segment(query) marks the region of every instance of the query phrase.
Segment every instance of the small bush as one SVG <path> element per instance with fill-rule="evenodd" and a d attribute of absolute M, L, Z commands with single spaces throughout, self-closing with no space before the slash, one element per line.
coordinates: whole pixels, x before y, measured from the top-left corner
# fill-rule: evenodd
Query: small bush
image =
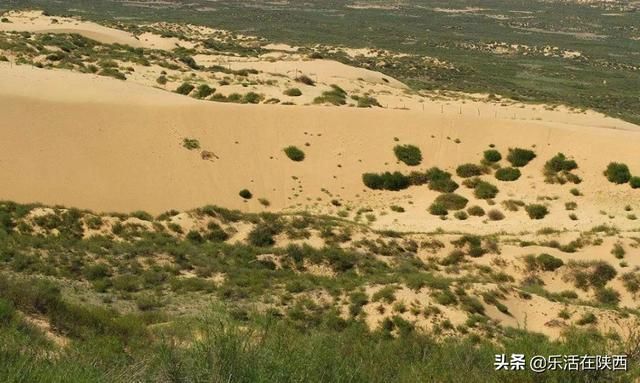
<path fill-rule="evenodd" d="M 515 167 L 523 167 L 527 165 L 532 160 L 537 156 L 533 151 L 526 149 L 516 148 L 514 149 L 509 149 L 509 153 L 506 159 Z"/>
<path fill-rule="evenodd" d="M 459 186 L 456 182 L 451 179 L 451 174 L 436 167 L 430 169 L 425 172 L 425 177 L 428 181 L 430 190 L 438 191 L 444 193 L 451 193 L 455 191 Z"/>
<path fill-rule="evenodd" d="M 298 148 L 294 146 L 289 146 L 284 149 L 284 151 L 288 158 L 292 160 L 292 161 L 299 162 L 303 161 L 305 158 L 305 153 L 301 150 Z"/>
<path fill-rule="evenodd" d="M 623 184 L 631 181 L 631 175 L 628 166 L 624 164 L 612 162 L 608 166 L 604 173 L 604 174 L 610 182 L 617 184 Z"/>
<path fill-rule="evenodd" d="M 244 199 L 251 199 L 253 195 L 252 194 L 248 189 L 242 189 L 239 193 L 240 196 Z"/>
<path fill-rule="evenodd" d="M 189 150 L 193 150 L 200 149 L 200 144 L 198 140 L 196 139 L 188 138 L 184 138 L 183 141 L 183 147 Z"/>
<path fill-rule="evenodd" d="M 535 220 L 543 219 L 549 212 L 546 206 L 538 204 L 530 204 L 525 207 L 525 209 L 527 213 L 531 219 L 537 219 Z"/>
<path fill-rule="evenodd" d="M 166 77 L 167 76 L 161 75 L 156 80 L 156 82 L 160 85 L 165 85 L 168 81 Z"/>
<path fill-rule="evenodd" d="M 399 172 L 390 173 L 389 171 L 381 174 L 371 173 L 365 173 L 362 177 L 364 185 L 371 189 L 376 190 L 387 190 L 396 191 L 406 189 L 411 185 L 409 177 L 405 176 Z"/>
<path fill-rule="evenodd" d="M 498 162 L 502 160 L 502 156 L 500 152 L 496 150 L 492 149 L 488 150 L 486 150 L 483 155 L 485 161 L 490 163 L 494 163 Z"/>
<path fill-rule="evenodd" d="M 488 218 L 492 221 L 499 221 L 504 219 L 505 218 L 504 214 L 500 211 L 496 209 L 491 209 L 487 214 Z"/>
<path fill-rule="evenodd" d="M 454 213 L 454 217 L 459 220 L 464 220 L 468 219 L 468 215 L 466 212 L 462 211 L 457 211 L 459 212 Z"/>
<path fill-rule="evenodd" d="M 422 156 L 421 152 L 419 148 L 413 145 L 398 145 L 394 147 L 394 153 L 398 160 L 404 163 L 409 166 L 415 166 L 419 165 L 422 161 Z"/>
<path fill-rule="evenodd" d="M 485 181 L 481 181 L 477 183 L 477 184 L 474 190 L 474 194 L 476 198 L 481 199 L 493 199 L 497 195 L 499 191 L 497 187 Z"/>
<path fill-rule="evenodd" d="M 504 167 L 506 168 L 501 168 L 496 171 L 495 174 L 496 179 L 500 180 L 501 181 L 506 181 L 506 182 L 518 180 L 520 178 L 521 174 L 520 170 L 516 168 L 508 167 Z"/>
<path fill-rule="evenodd" d="M 295 97 L 301 96 L 302 94 L 301 90 L 297 88 L 288 88 L 290 89 L 286 89 L 283 93 L 288 96 Z"/>
<path fill-rule="evenodd" d="M 444 216 L 448 215 L 448 211 L 446 207 L 446 206 L 441 203 L 438 203 L 434 202 L 434 203 L 430 205 L 429 210 L 430 214 L 440 216 Z"/>
<path fill-rule="evenodd" d="M 470 207 L 467 209 L 467 213 L 472 216 L 476 216 L 480 217 L 485 215 L 485 212 L 483 208 L 479 206 L 474 206 Z"/>
<path fill-rule="evenodd" d="M 554 271 L 565 264 L 561 259 L 548 254 L 541 254 L 536 257 L 536 262 L 542 270 L 547 271 Z"/>
<path fill-rule="evenodd" d="M 567 159 L 563 153 L 558 153 L 558 154 L 545 163 L 544 169 L 546 173 L 557 173 L 563 171 L 570 171 L 574 170 L 578 168 L 576 161 Z"/>
<path fill-rule="evenodd" d="M 309 77 L 305 75 L 298 76 L 295 80 L 309 86 L 315 86 L 315 82 Z"/>
<path fill-rule="evenodd" d="M 468 202 L 468 199 L 464 197 L 454 193 L 445 193 L 447 194 L 442 194 L 435 199 L 435 204 L 441 204 L 445 209 L 450 210 L 460 210 L 465 208 Z"/>
<path fill-rule="evenodd" d="M 589 312 L 590 313 L 586 313 L 575 323 L 581 326 L 589 324 L 593 324 L 597 323 L 597 318 L 593 313 Z"/>
<path fill-rule="evenodd" d="M 215 89 L 210 87 L 206 84 L 203 84 L 198 87 L 194 97 L 201 99 L 208 97 L 214 93 Z"/>
<path fill-rule="evenodd" d="M 640 187 L 640 176 L 633 176 L 635 177 L 631 177 L 629 182 L 632 189 L 639 189 Z"/>
<path fill-rule="evenodd" d="M 194 90 L 195 86 L 189 83 L 187 83 L 185 82 L 177 88 L 175 92 L 179 94 L 186 95 L 188 95 Z"/>
<path fill-rule="evenodd" d="M 601 288 L 596 291 L 595 296 L 598 301 L 603 304 L 606 305 L 616 306 L 620 300 L 620 294 L 615 290 L 611 288 Z"/>
<path fill-rule="evenodd" d="M 483 174 L 483 168 L 475 164 L 467 163 L 469 164 L 464 164 L 457 167 L 456 172 L 456 173 L 459 177 L 466 178 L 477 176 L 479 176 Z"/>

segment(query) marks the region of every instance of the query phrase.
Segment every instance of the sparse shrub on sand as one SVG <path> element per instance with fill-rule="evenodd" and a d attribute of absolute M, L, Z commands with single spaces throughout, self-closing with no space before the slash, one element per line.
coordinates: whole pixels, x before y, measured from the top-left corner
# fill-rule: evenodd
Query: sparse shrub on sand
<path fill-rule="evenodd" d="M 477 176 L 479 176 L 483 174 L 483 168 L 475 164 L 469 163 L 461 165 L 456 168 L 456 173 L 459 177 L 466 178 Z"/>
<path fill-rule="evenodd" d="M 514 149 L 509 149 L 509 153 L 506 159 L 515 167 L 523 167 L 527 165 L 532 160 L 537 156 L 533 151 L 527 149 L 517 148 Z"/>
<path fill-rule="evenodd" d="M 505 200 L 501 203 L 503 207 L 507 210 L 512 211 L 519 211 L 519 208 L 525 206 L 524 202 L 519 200 L 509 199 L 510 200 Z"/>
<path fill-rule="evenodd" d="M 195 87 L 195 86 L 189 83 L 185 82 L 178 87 L 175 92 L 179 94 L 185 95 L 189 95 L 193 90 Z"/>
<path fill-rule="evenodd" d="M 261 247 L 269 247 L 275 245 L 275 240 L 273 237 L 278 233 L 272 226 L 266 223 L 260 223 L 255 226 L 253 230 L 251 230 L 248 236 L 249 243 L 254 246 Z"/>
<path fill-rule="evenodd" d="M 201 84 L 197 89 L 195 94 L 194 97 L 201 99 L 208 97 L 214 93 L 215 89 L 210 87 L 206 84 Z"/>
<path fill-rule="evenodd" d="M 166 85 L 168 81 L 167 77 L 164 75 L 160 75 L 156 80 L 156 82 L 160 85 Z"/>
<path fill-rule="evenodd" d="M 435 199 L 435 203 L 443 205 L 447 210 L 460 210 L 465 208 L 468 202 L 468 199 L 464 197 L 454 193 L 446 193 L 442 194 Z"/>
<path fill-rule="evenodd" d="M 346 104 L 346 99 L 347 93 L 343 89 L 336 85 L 331 85 L 332 89 L 328 91 L 324 91 L 321 96 L 315 98 L 313 102 L 316 104 L 320 104 L 329 103 L 338 106 Z"/>
<path fill-rule="evenodd" d="M 580 177 L 570 172 L 578 168 L 576 161 L 565 158 L 567 157 L 562 153 L 558 153 L 558 154 L 545 163 L 543 172 L 545 176 L 545 182 L 555 184 L 555 183 L 564 184 L 567 182 L 571 182 L 577 184 L 582 181 Z"/>
<path fill-rule="evenodd" d="M 626 290 L 633 294 L 640 292 L 640 274 L 631 272 L 623 274 L 620 278 Z"/>
<path fill-rule="evenodd" d="M 290 146 L 283 149 L 283 150 L 289 159 L 295 162 L 300 162 L 304 160 L 305 158 L 305 153 L 300 149 L 295 146 Z"/>
<path fill-rule="evenodd" d="M 115 78 L 121 80 L 126 80 L 126 76 L 122 73 L 116 68 L 105 68 L 99 71 L 98 75 L 102 76 Z"/>
<path fill-rule="evenodd" d="M 499 221 L 504 219 L 505 218 L 504 214 L 500 211 L 496 209 L 490 209 L 487 214 L 488 218 L 492 221 Z"/>
<path fill-rule="evenodd" d="M 475 197 L 479 199 L 493 199 L 499 192 L 498 188 L 494 185 L 485 181 L 481 181 L 475 186 L 474 193 Z"/>
<path fill-rule="evenodd" d="M 6 56 L 2 55 L 0 55 L 0 62 L 9 62 L 9 60 Z"/>
<path fill-rule="evenodd" d="M 193 150 L 200 149 L 200 144 L 198 140 L 197 139 L 189 138 L 184 138 L 183 141 L 183 147 L 189 150 Z"/>
<path fill-rule="evenodd" d="M 542 253 L 536 257 L 536 263 L 538 267 L 545 271 L 554 271 L 560 267 L 564 265 L 564 262 L 560 259 L 551 255 Z"/>
<path fill-rule="evenodd" d="M 394 153 L 397 159 L 402 162 L 409 166 L 415 166 L 419 165 L 422 161 L 422 156 L 421 152 L 419 148 L 413 145 L 398 145 L 394 147 Z"/>
<path fill-rule="evenodd" d="M 617 184 L 624 184 L 631 181 L 631 174 L 627 165 L 621 163 L 611 162 L 608 166 L 604 173 L 604 174 L 610 182 Z"/>
<path fill-rule="evenodd" d="M 365 173 L 362 177 L 364 184 L 371 189 L 376 190 L 387 190 L 396 191 L 406 189 L 411 185 L 409 178 L 398 172 L 391 173 L 389 172 L 379 174 L 373 173 Z"/>
<path fill-rule="evenodd" d="M 430 214 L 440 216 L 444 216 L 448 215 L 448 211 L 445 205 L 441 203 L 440 203 L 435 202 L 430 205 L 429 210 Z"/>
<path fill-rule="evenodd" d="M 575 210 L 576 210 L 578 206 L 576 202 L 570 201 L 565 203 L 565 209 L 570 211 Z"/>
<path fill-rule="evenodd" d="M 467 213 L 471 216 L 475 216 L 480 217 L 485 215 L 485 212 L 483 208 L 479 206 L 475 205 L 476 206 L 472 206 L 467 209 Z"/>
<path fill-rule="evenodd" d="M 247 199 L 247 200 L 252 198 L 253 196 L 251 192 L 247 189 L 242 189 L 239 193 L 239 194 L 243 199 Z"/>
<path fill-rule="evenodd" d="M 620 294 L 615 290 L 611 288 L 602 288 L 597 290 L 596 291 L 595 296 L 597 301 L 605 305 L 612 306 L 617 306 L 620 300 Z"/>
<path fill-rule="evenodd" d="M 510 167 L 504 167 L 506 168 L 501 168 L 496 171 L 495 174 L 496 179 L 507 182 L 514 181 L 518 180 L 520 178 L 521 174 L 520 170 L 516 168 Z"/>
<path fill-rule="evenodd" d="M 539 204 L 530 204 L 525 207 L 525 209 L 527 213 L 531 219 L 537 219 L 535 220 L 543 219 L 549 212 L 547 207 L 543 205 Z"/>
<path fill-rule="evenodd" d="M 298 97 L 302 95 L 302 93 L 300 89 L 296 88 L 289 88 L 284 91 L 283 94 L 292 97 Z"/>
<path fill-rule="evenodd" d="M 570 191 L 571 194 L 575 196 L 581 196 L 582 194 L 579 189 L 575 188 L 572 188 Z"/>
<path fill-rule="evenodd" d="M 458 189 L 459 185 L 451 179 L 452 175 L 448 172 L 442 170 L 434 166 L 425 172 L 425 176 L 429 182 L 429 189 L 431 190 L 438 191 L 444 193 L 451 193 Z"/>
<path fill-rule="evenodd" d="M 357 100 L 357 107 L 360 108 L 370 108 L 374 106 L 377 107 L 382 107 L 382 105 L 380 104 L 376 98 L 369 96 L 358 96 L 356 100 Z"/>
<path fill-rule="evenodd" d="M 639 189 L 640 187 L 640 176 L 633 176 L 635 177 L 631 177 L 630 181 L 629 181 L 631 188 L 635 189 Z"/>
<path fill-rule="evenodd" d="M 454 213 L 454 217 L 459 220 L 464 220 L 468 219 L 468 215 L 466 212 L 462 211 L 458 211 Z"/>
<path fill-rule="evenodd" d="M 253 92 L 247 92 L 242 98 L 241 103 L 257 104 L 261 101 L 263 100 L 263 96 L 257 93 Z"/>
<path fill-rule="evenodd" d="M 315 86 L 315 82 L 309 77 L 305 75 L 302 75 L 294 79 L 298 82 L 311 86 Z"/>
<path fill-rule="evenodd" d="M 494 149 L 489 149 L 491 150 L 486 150 L 483 154 L 484 161 L 488 163 L 494 163 L 498 162 L 502 160 L 502 156 L 500 152 Z"/>
<path fill-rule="evenodd" d="M 393 211 L 399 213 L 404 213 L 405 211 L 405 209 L 401 206 L 395 205 L 391 205 L 390 208 Z"/>

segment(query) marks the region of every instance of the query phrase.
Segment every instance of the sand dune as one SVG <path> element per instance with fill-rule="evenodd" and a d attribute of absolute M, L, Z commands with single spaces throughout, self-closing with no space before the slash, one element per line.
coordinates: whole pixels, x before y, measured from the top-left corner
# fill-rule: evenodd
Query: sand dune
<path fill-rule="evenodd" d="M 335 211 L 330 199 L 341 199 L 343 203 L 383 210 L 391 203 L 402 204 L 408 211 L 402 215 L 381 215 L 376 225 L 405 230 L 429 230 L 437 227 L 483 230 L 478 221 L 441 221 L 425 211 L 437 194 L 420 186 L 401 192 L 373 192 L 365 189 L 360 174 L 371 171 L 414 170 L 397 164 L 392 152 L 396 136 L 400 142 L 419 145 L 426 157 L 421 169 L 436 166 L 452 170 L 461 163 L 479 161 L 482 152 L 491 144 L 504 151 L 513 146 L 530 147 L 535 145 L 538 156 L 524 171 L 523 179 L 514 183 L 499 183 L 501 199 L 516 198 L 534 202 L 538 196 L 562 195 L 556 202 L 560 207 L 569 196 L 569 187 L 542 183 L 541 167 L 545 160 L 561 151 L 576 158 L 585 181 L 579 188 L 585 192 L 579 203 L 592 211 L 579 222 L 569 221 L 559 206 L 548 218 L 533 225 L 578 227 L 590 227 L 606 218 L 598 210 L 621 210 L 625 203 L 639 204 L 638 191 L 608 183 L 601 173 L 610 161 L 626 162 L 636 173 L 640 168 L 640 160 L 635 149 L 640 143 L 640 132 L 576 126 L 564 123 L 538 122 L 452 116 L 413 111 L 363 110 L 340 108 L 221 104 L 195 100 L 143 86 L 95 76 L 3 64 L 0 68 L 0 132 L 2 136 L 0 152 L 0 182 L 4 185 L 0 198 L 19 201 L 70 205 L 102 211 L 146 210 L 156 213 L 172 208 L 185 209 L 211 204 L 254 211 L 265 210 L 255 199 L 246 203 L 237 195 L 240 189 L 249 188 L 256 197 L 268 198 L 273 210 L 306 208 L 320 212 Z M 490 225 L 492 230 L 521 230 L 525 213 L 521 211 L 509 219 Z M 202 149 L 216 154 L 212 161 L 202 159 L 200 151 L 190 151 L 182 147 L 184 137 L 199 139 Z M 300 164 L 286 158 L 281 148 L 295 144 L 305 150 L 308 158 Z M 462 188 L 458 192 L 474 200 L 469 190 Z"/>

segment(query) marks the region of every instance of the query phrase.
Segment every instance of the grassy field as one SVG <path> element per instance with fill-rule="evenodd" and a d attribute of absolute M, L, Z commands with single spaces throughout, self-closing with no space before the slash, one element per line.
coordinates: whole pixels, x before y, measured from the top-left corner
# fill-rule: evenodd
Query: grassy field
<path fill-rule="evenodd" d="M 53 14 L 72 14 L 102 21 L 128 23 L 152 21 L 188 22 L 224 28 L 266 38 L 273 41 L 310 46 L 316 44 L 377 48 L 410 55 L 388 63 L 370 59 L 327 55 L 347 63 L 378 70 L 408 83 L 415 89 L 493 93 L 524 101 L 568 104 L 577 108 L 590 108 L 637 123 L 640 119 L 637 106 L 640 100 L 637 90 L 640 86 L 638 25 L 640 21 L 640 13 L 630 4 L 623 2 L 592 6 L 555 2 L 472 1 L 430 2 L 405 1 L 399 7 L 371 8 L 354 7 L 355 2 L 339 1 L 289 2 L 283 5 L 253 1 L 217 1 L 214 6 L 205 1 L 144 4 L 104 0 L 88 3 L 83 1 L 13 0 L 3 6 L 7 8 L 34 7 L 44 9 Z M 435 65 L 425 61 L 424 57 L 435 57 L 448 65 Z M 384 6 L 390 2 L 375 2 Z"/>
<path fill-rule="evenodd" d="M 205 228 L 184 233 L 171 221 L 172 211 L 155 218 L 143 212 L 108 217 L 74 209 L 47 208 L 3 202 L 0 206 L 0 379 L 4 382 L 131 382 L 270 382 L 274 381 L 347 382 L 429 381 L 448 382 L 587 382 L 606 381 L 631 382 L 640 373 L 636 362 L 639 337 L 598 332 L 593 326 L 570 326 L 560 340 L 552 341 L 543 335 L 499 326 L 485 316 L 484 309 L 468 288 L 475 283 L 500 283 L 506 291 L 511 281 L 490 267 L 454 260 L 424 263 L 415 256 L 415 245 L 398 233 L 369 233 L 367 240 L 353 244 L 368 247 L 371 254 L 339 247 L 364 227 L 334 219 L 299 216 L 249 215 L 209 206 L 189 213 L 209 221 Z M 468 313 L 466 324 L 454 327 L 445 319 L 430 333 L 422 332 L 400 314 L 404 310 L 396 302 L 380 328 L 367 327 L 363 307 L 369 300 L 362 287 L 377 283 L 386 286 L 370 299 L 390 305 L 394 300 L 395 285 L 405 283 L 415 289 L 428 288 L 447 307 L 460 307 Z M 536 355 L 629 354 L 631 367 L 627 373 L 606 371 L 533 373 L 494 371 L 493 358 L 496 353 Z M 289 238 L 306 238 L 319 231 L 328 244 L 320 249 L 293 246 L 283 247 L 274 242 L 274 237 L 285 232 Z M 253 225 L 246 241 L 226 242 L 235 224 Z M 478 241 L 476 250 L 489 251 L 491 239 L 464 235 L 452 242 L 461 245 Z M 311 272 L 313 264 L 324 264 L 336 274 L 327 277 Z M 500 292 L 483 294 L 485 302 L 499 306 Z M 415 312 L 419 316 L 437 315 L 431 305 Z M 448 274 L 456 269 L 470 272 L 444 277 L 437 272 L 444 266 Z M 419 247 L 444 246 L 433 238 Z M 531 286 L 531 294 L 545 294 L 544 288 Z M 350 313 L 346 317 L 340 313 L 343 307 Z M 599 303 L 575 303 L 597 307 Z M 558 296 L 549 299 L 570 301 Z M 481 274 L 469 273 L 477 267 Z M 221 272 L 223 279 L 212 278 Z"/>

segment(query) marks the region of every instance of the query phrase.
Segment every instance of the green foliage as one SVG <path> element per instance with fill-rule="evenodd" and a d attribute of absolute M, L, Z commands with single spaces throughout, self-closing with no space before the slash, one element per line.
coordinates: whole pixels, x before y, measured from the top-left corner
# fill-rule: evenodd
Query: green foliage
<path fill-rule="evenodd" d="M 176 93 L 184 95 L 189 95 L 195 88 L 195 86 L 189 83 L 186 82 L 182 84 L 175 90 Z"/>
<path fill-rule="evenodd" d="M 435 204 L 443 206 L 446 210 L 460 210 L 465 208 L 469 200 L 464 197 L 454 193 L 446 193 L 438 196 L 435 200 Z"/>
<path fill-rule="evenodd" d="M 483 156 L 484 160 L 489 163 L 494 163 L 498 162 L 502 160 L 502 156 L 500 152 L 496 150 L 492 149 L 491 149 L 484 151 Z"/>
<path fill-rule="evenodd" d="M 516 168 L 508 167 L 504 167 L 506 168 L 501 168 L 496 171 L 495 174 L 496 179 L 497 179 L 501 181 L 515 181 L 520 178 L 521 174 L 520 170 Z"/>
<path fill-rule="evenodd" d="M 284 149 L 283 150 L 289 159 L 296 162 L 300 162 L 304 160 L 305 158 L 305 153 L 300 149 L 295 146 L 289 146 Z"/>
<path fill-rule="evenodd" d="M 440 216 L 444 216 L 448 215 L 448 211 L 445 205 L 441 203 L 440 203 L 435 202 L 430 205 L 429 210 L 430 214 Z"/>
<path fill-rule="evenodd" d="M 509 153 L 506 159 L 515 167 L 523 167 L 527 165 L 532 159 L 536 158 L 536 154 L 531 150 L 519 148 L 509 149 Z"/>
<path fill-rule="evenodd" d="M 422 161 L 422 156 L 421 152 L 419 148 L 413 145 L 398 145 L 394 147 L 394 153 L 397 159 L 402 162 L 409 166 L 415 166 L 419 165 Z"/>
<path fill-rule="evenodd" d="M 525 207 L 525 209 L 530 218 L 536 220 L 543 219 L 549 212 L 548 208 L 546 206 L 539 204 L 530 204 Z"/>
<path fill-rule="evenodd" d="M 494 185 L 485 181 L 481 181 L 476 184 L 474 191 L 474 196 L 479 199 L 491 199 L 495 198 L 499 191 L 497 187 Z"/>
<path fill-rule="evenodd" d="M 397 191 L 405 189 L 411 185 L 408 177 L 398 172 L 391 173 L 389 172 L 379 174 L 373 173 L 366 173 L 362 175 L 363 183 L 369 188 L 375 190 L 386 190 Z"/>
<path fill-rule="evenodd" d="M 539 267 L 545 271 L 554 271 L 565 264 L 561 259 L 548 254 L 541 254 L 536 257 L 536 262 Z"/>
<path fill-rule="evenodd" d="M 295 97 L 301 96 L 302 94 L 301 90 L 297 88 L 289 88 L 284 91 L 283 94 L 288 96 Z"/>
<path fill-rule="evenodd" d="M 631 179 L 631 174 L 627 165 L 620 163 L 613 162 L 608 165 L 606 170 L 605 170 L 604 174 L 610 182 L 617 184 L 623 184 L 628 183 Z"/>
<path fill-rule="evenodd" d="M 632 189 L 640 189 L 640 176 L 633 176 L 632 178 L 631 176 L 629 183 Z"/>
<path fill-rule="evenodd" d="M 467 209 L 467 213 L 471 216 L 473 216 L 480 217 L 485 215 L 485 212 L 483 208 L 479 206 L 475 205 L 476 206 L 472 206 Z"/>
<path fill-rule="evenodd" d="M 487 212 L 487 214 L 488 218 L 492 221 L 499 221 L 504 219 L 505 217 L 505 215 L 500 211 L 496 209 L 492 209 Z"/>
<path fill-rule="evenodd" d="M 200 145 L 199 140 L 191 138 L 184 138 L 183 141 L 183 147 L 189 150 L 193 150 L 200 149 Z"/>
<path fill-rule="evenodd" d="M 313 103 L 318 104 L 329 103 L 338 106 L 346 104 L 346 98 L 347 94 L 343 89 L 336 85 L 331 85 L 332 89 L 328 91 L 324 91 L 321 96 L 315 98 Z"/>
<path fill-rule="evenodd" d="M 458 189 L 459 185 L 451 179 L 452 175 L 451 174 L 436 167 L 426 170 L 425 177 L 429 183 L 429 189 L 440 192 L 445 193 L 451 193 Z"/>
<path fill-rule="evenodd" d="M 457 167 L 456 172 L 456 173 L 459 177 L 466 178 L 477 176 L 479 176 L 483 174 L 483 168 L 475 164 L 469 163 L 468 164 L 464 164 Z"/>
<path fill-rule="evenodd" d="M 602 304 L 611 306 L 615 306 L 619 303 L 620 299 L 620 294 L 615 290 L 611 288 L 601 288 L 596 291 L 595 296 L 598 302 L 602 303 Z"/>
<path fill-rule="evenodd" d="M 194 97 L 201 99 L 208 97 L 214 93 L 215 89 L 206 84 L 202 84 L 200 85 L 199 85 L 195 93 Z"/>

